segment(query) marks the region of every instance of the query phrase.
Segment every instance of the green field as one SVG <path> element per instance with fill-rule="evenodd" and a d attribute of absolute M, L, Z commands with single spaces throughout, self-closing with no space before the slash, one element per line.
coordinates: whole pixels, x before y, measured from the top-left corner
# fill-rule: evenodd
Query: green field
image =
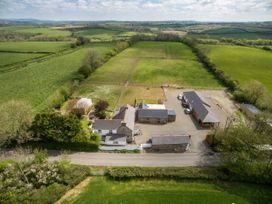
<path fill-rule="evenodd" d="M 253 48 L 237 46 L 219 45 L 200 45 L 201 48 L 206 51 L 208 56 L 211 60 L 218 68 L 222 70 L 228 75 L 242 84 L 249 82 L 251 80 L 257 80 L 263 83 L 269 90 L 272 94 L 272 85 L 271 81 L 272 77 L 272 52 L 262 50 L 262 49 Z"/>
<path fill-rule="evenodd" d="M 25 52 L 56 52 L 69 48 L 71 42 L 0 42 L 0 51 Z"/>
<path fill-rule="evenodd" d="M 71 81 L 73 75 L 78 69 L 82 64 L 82 59 L 84 58 L 86 51 L 90 48 L 83 48 L 69 54 L 63 55 L 56 57 L 51 58 L 45 61 L 38 63 L 33 63 L 23 68 L 13 71 L 6 73 L 0 74 L 0 97 L 0 103 L 13 99 L 19 99 L 29 101 L 32 105 L 38 109 L 41 109 L 47 105 L 48 99 L 56 90 L 67 83 Z M 90 47 L 95 50 L 101 54 L 105 54 L 106 50 L 110 51 L 113 47 L 113 44 L 92 44 Z"/>
<path fill-rule="evenodd" d="M 71 35 L 72 34 L 68 31 L 60 30 L 48 27 L 42 27 L 24 26 L 7 26 L 3 27 L 0 27 L 0 32 L 3 31 L 15 32 L 20 33 L 29 33 L 38 35 L 42 35 L 50 37 L 67 37 Z"/>
<path fill-rule="evenodd" d="M 271 199 L 270 193 L 272 188 L 268 187 L 248 184 L 230 183 L 223 183 L 225 182 L 216 183 L 185 181 L 182 182 L 167 180 L 162 181 L 158 180 L 134 180 L 125 182 L 108 180 L 105 178 L 97 177 L 92 179 L 87 187 L 80 195 L 73 199 L 63 203 L 78 204 L 100 204 L 104 203 L 117 204 L 123 203 L 124 204 L 163 204 L 167 203 L 176 204 L 186 204 L 190 203 L 195 204 L 247 204 L 256 203 L 254 204 L 270 203 Z"/>
<path fill-rule="evenodd" d="M 250 39 L 254 40 L 259 39 L 272 39 L 272 30 L 270 29 L 264 29 L 248 28 L 244 27 L 246 28 L 221 28 L 206 30 L 202 32 L 198 33 L 192 33 L 188 35 L 191 36 L 201 38 L 205 37 L 210 38 L 225 38 L 244 39 Z"/>
<path fill-rule="evenodd" d="M 41 57 L 46 55 L 43 54 L 32 54 L 26 53 L 28 54 L 22 53 L 12 53 L 4 52 L 0 52 L 0 70 L 1 72 L 1 67 L 4 66 L 20 62 L 36 58 Z"/>
<path fill-rule="evenodd" d="M 89 28 L 91 29 L 86 29 L 79 31 L 74 34 L 77 36 L 82 36 L 87 37 L 94 40 L 109 41 L 113 39 L 113 36 L 115 36 L 122 31 L 118 30 L 116 30 L 100 28 Z"/>
<path fill-rule="evenodd" d="M 95 72 L 89 79 L 91 82 L 108 82 L 121 84 L 128 81 L 132 83 L 144 85 L 152 85 L 159 86 L 166 83 L 187 86 L 210 87 L 221 87 L 211 74 L 207 72 L 197 60 L 196 57 L 188 47 L 181 43 L 163 42 L 139 42 L 131 48 L 127 49 L 109 61 Z"/>

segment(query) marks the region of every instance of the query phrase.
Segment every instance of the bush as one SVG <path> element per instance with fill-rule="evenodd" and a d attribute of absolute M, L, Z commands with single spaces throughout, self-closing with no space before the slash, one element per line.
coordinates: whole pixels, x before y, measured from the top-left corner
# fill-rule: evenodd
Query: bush
<path fill-rule="evenodd" d="M 95 112 L 95 116 L 100 119 L 105 119 L 106 117 L 107 116 L 105 111 L 101 111 L 99 112 Z"/>
<path fill-rule="evenodd" d="M 65 116 L 59 114 L 55 112 L 51 112 L 47 113 L 40 113 L 36 115 L 31 128 L 34 133 L 35 137 L 45 141 L 48 140 L 62 142 L 69 142 L 76 136 L 80 133 L 81 129 L 81 125 L 80 121 L 77 117 L 73 115 Z"/>

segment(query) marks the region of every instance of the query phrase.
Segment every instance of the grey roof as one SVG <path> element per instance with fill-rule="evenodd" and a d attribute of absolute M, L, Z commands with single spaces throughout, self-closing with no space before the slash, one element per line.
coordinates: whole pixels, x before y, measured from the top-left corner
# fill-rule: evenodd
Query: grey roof
<path fill-rule="evenodd" d="M 138 112 L 138 118 L 153 118 L 168 119 L 168 110 L 164 109 L 139 109 Z"/>
<path fill-rule="evenodd" d="M 184 144 L 189 144 L 190 141 L 190 137 L 187 135 L 176 135 L 172 136 L 160 136 L 152 137 L 152 145 L 167 145 Z"/>
<path fill-rule="evenodd" d="M 174 115 L 175 117 L 176 114 L 175 110 L 171 109 L 168 109 L 168 115 Z"/>
<path fill-rule="evenodd" d="M 125 105 L 127 106 L 122 106 L 113 117 L 113 119 L 119 119 L 125 122 L 127 127 L 132 130 L 134 130 L 135 120 L 135 112 L 136 112 L 135 108 L 129 105 Z"/>
<path fill-rule="evenodd" d="M 210 108 L 199 96 L 195 91 L 191 91 L 189 92 L 184 92 L 183 94 L 184 96 L 188 101 L 192 107 L 193 110 L 197 113 L 198 119 L 199 119 L 203 122 L 201 123 L 215 123 L 220 122 Z"/>
<path fill-rule="evenodd" d="M 93 124 L 93 129 L 100 130 L 114 130 L 118 128 L 121 124 L 122 120 L 117 119 L 113 120 L 109 120 L 97 119 L 99 120 L 95 120 Z"/>
<path fill-rule="evenodd" d="M 122 142 L 126 143 L 127 137 L 123 135 L 108 135 L 107 137 L 106 135 L 105 142 L 113 141 L 118 142 Z"/>

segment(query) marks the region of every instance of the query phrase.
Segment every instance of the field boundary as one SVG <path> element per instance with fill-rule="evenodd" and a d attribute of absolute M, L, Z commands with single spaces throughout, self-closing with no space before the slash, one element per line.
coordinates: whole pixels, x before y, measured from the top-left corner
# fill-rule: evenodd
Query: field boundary
<path fill-rule="evenodd" d="M 57 204 L 62 204 L 64 201 L 69 200 L 75 197 L 81 193 L 84 188 L 88 186 L 92 178 L 93 177 L 88 177 L 82 181 L 77 185 L 73 188 L 68 191 L 56 202 L 54 203 Z"/>

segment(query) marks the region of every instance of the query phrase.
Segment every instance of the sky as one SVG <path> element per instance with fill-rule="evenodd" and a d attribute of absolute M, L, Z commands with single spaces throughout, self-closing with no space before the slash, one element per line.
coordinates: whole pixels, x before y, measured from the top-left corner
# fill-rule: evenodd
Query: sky
<path fill-rule="evenodd" d="M 84 20 L 88 21 L 103 20 L 139 21 L 183 20 L 210 21 L 272 21 L 272 0 L 0 0 L 0 18 L 11 19 L 27 19 L 56 20 Z"/>

